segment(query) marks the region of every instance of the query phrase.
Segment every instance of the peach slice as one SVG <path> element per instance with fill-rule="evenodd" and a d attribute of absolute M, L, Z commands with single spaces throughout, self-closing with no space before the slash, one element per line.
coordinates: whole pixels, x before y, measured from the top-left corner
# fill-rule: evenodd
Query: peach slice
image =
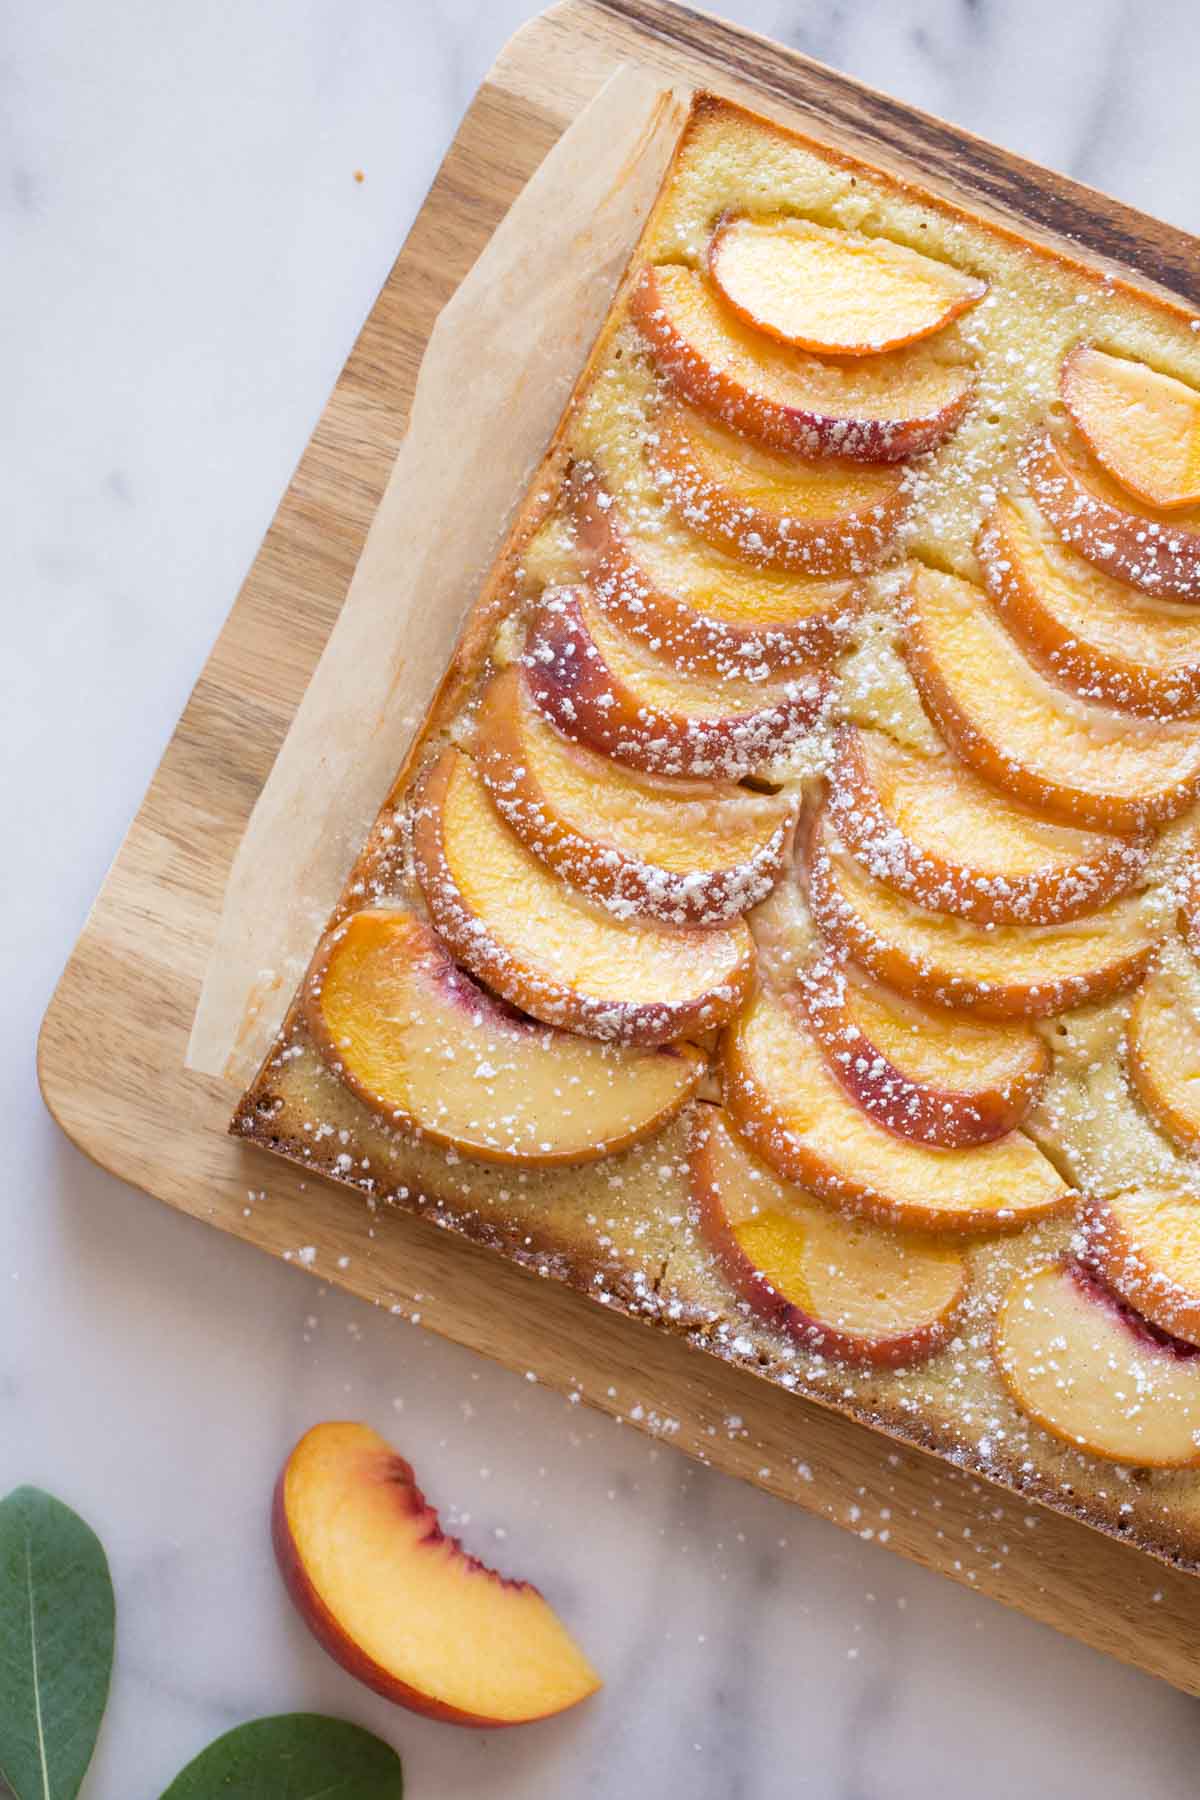
<path fill-rule="evenodd" d="M 1200 623 L 1192 608 L 1147 596 L 1127 583 L 1119 582 L 1057 544 L 1048 543 L 1031 508 L 1001 498 L 980 531 L 975 549 L 993 602 L 1010 629 L 1030 653 L 1045 660 L 1053 674 L 1081 696 L 1123 710 L 1164 719 L 1200 711 Z"/>
<path fill-rule="evenodd" d="M 670 400 L 658 410 L 647 445 L 649 457 L 671 506 L 697 534 L 733 556 L 819 577 L 872 571 L 883 559 L 908 507 L 910 490 L 904 470 L 894 464 L 864 464 L 838 458 L 810 461 L 761 448 L 691 407 Z"/>
<path fill-rule="evenodd" d="M 574 885 L 606 902 L 617 915 L 648 914 L 674 924 L 720 924 L 765 899 L 778 879 L 790 839 L 792 808 L 787 800 L 751 793 L 733 783 L 708 783 L 652 776 L 629 770 L 565 737 L 546 721 L 528 694 L 522 670 L 510 667 L 495 678 L 484 697 L 479 716 L 478 764 L 499 813 L 531 851 Z"/>
<path fill-rule="evenodd" d="M 1028 1024 L 986 1022 L 915 1002 L 865 979 L 828 958 L 820 958 L 808 969 L 797 992 L 807 1019 L 843 1087 L 866 1113 L 898 1135 L 932 1145 L 960 1148 L 997 1139 L 1018 1125 L 1038 1096 L 1050 1067 L 1049 1052 Z"/>
<path fill-rule="evenodd" d="M 722 222 L 709 243 L 708 270 L 725 300 L 746 323 L 798 348 L 829 355 L 864 356 L 895 349 L 934 334 L 984 297 L 988 283 L 882 237 L 865 237 L 800 218 L 784 217 L 730 217 Z"/>
<path fill-rule="evenodd" d="M 413 843 L 418 876 L 435 926 L 455 956 L 478 978 L 515 1006 L 548 1024 L 628 1044 L 661 1044 L 711 1029 L 735 1013 L 754 976 L 754 942 L 743 920 L 709 929 L 678 929 L 650 920 L 621 920 L 561 881 L 503 824 L 471 759 L 452 747 L 423 776 L 414 804 Z"/>
<path fill-rule="evenodd" d="M 733 1134 L 720 1107 L 698 1108 L 689 1138 L 689 1192 L 700 1228 L 732 1286 L 757 1314 L 810 1350 L 873 1366 L 899 1367 L 923 1360 L 946 1344 L 965 1294 L 966 1268 L 960 1252 L 917 1239 L 905 1239 L 865 1219 L 841 1216 L 796 1186 L 782 1182 Z"/>
<path fill-rule="evenodd" d="M 1187 601 L 1200 601 L 1200 507 L 1179 514 L 1132 512 L 1122 491 L 1097 468 L 1086 465 L 1072 448 L 1047 433 L 1039 433 L 1022 449 L 1020 466 L 1035 502 L 1060 537 L 1084 558 L 1116 579 L 1128 582 L 1148 594 Z"/>
<path fill-rule="evenodd" d="M 632 767 L 649 773 L 741 779 L 803 738 L 817 717 L 829 687 L 825 673 L 807 669 L 782 675 L 718 677 L 683 671 L 652 654 L 616 628 L 584 588 L 548 589 L 529 633 L 523 662 L 530 690 L 541 709 L 565 734 Z"/>
<path fill-rule="evenodd" d="M 1062 924 L 984 926 L 920 907 L 882 884 L 856 862 L 835 835 L 824 812 L 812 826 L 808 847 L 808 889 L 813 915 L 830 945 L 854 958 L 880 981 L 913 997 L 942 1006 L 966 1009 L 993 1020 L 1048 1016 L 1129 988 L 1143 975 L 1155 948 L 1156 935 L 1139 896 L 1119 899 L 1082 918 Z"/>
<path fill-rule="evenodd" d="M 1059 688 L 1028 661 L 993 612 L 984 593 L 969 581 L 923 568 L 914 573 L 907 588 L 903 652 L 926 708 L 956 752 L 985 778 L 1023 802 L 1067 821 L 1128 833 L 1139 832 L 1184 810 L 1200 790 L 1200 722 L 1185 720 L 1163 723 L 1114 713 Z"/>
<path fill-rule="evenodd" d="M 702 1076 L 705 1059 L 690 1046 L 637 1050 L 608 1045 L 543 1026 L 515 1013 L 462 975 L 430 928 L 404 911 L 369 909 L 353 914 L 322 940 L 303 991 L 304 1018 L 323 1061 L 361 1101 L 388 1119 L 473 1158 L 507 1165 L 586 1164 L 656 1132 L 685 1102 Z"/>
<path fill-rule="evenodd" d="M 328 1422 L 313 1427 L 293 1449 L 276 1484 L 272 1510 L 272 1538 L 284 1582 L 300 1615 L 326 1651 L 354 1677 L 387 1699 L 434 1719 L 471 1727 L 512 1726 L 551 1716 L 579 1703 L 600 1688 L 600 1678 L 537 1588 L 500 1575 L 464 1551 L 459 1540 L 445 1536 L 410 1467 L 377 1433 L 362 1423 Z"/>
<path fill-rule="evenodd" d="M 1132 1001 L 1126 1039 L 1126 1056 L 1129 1073 L 1139 1097 L 1159 1127 L 1185 1149 L 1200 1146 L 1200 1017 L 1197 1013 L 1195 992 L 1178 972 L 1164 967 L 1152 971 Z"/>
<path fill-rule="evenodd" d="M 640 530 L 589 465 L 576 465 L 567 484 L 595 598 L 620 627 L 690 672 L 741 679 L 773 669 L 790 669 L 837 646 L 849 618 L 860 609 L 863 594 L 848 581 L 812 580 L 779 568 L 749 564 L 726 555 L 683 526 L 666 532 L 657 517 Z"/>
<path fill-rule="evenodd" d="M 1060 393 L 1071 418 L 1098 462 L 1138 499 L 1161 510 L 1185 507 L 1200 503 L 1200 391 L 1141 362 L 1109 354 L 1090 345 L 1078 344 L 1065 357 L 1060 372 Z"/>
<path fill-rule="evenodd" d="M 971 400 L 975 380 L 969 367 L 940 359 L 924 344 L 858 362 L 826 363 L 748 328 L 717 296 L 705 277 L 683 266 L 664 265 L 645 269 L 631 296 L 632 317 L 653 352 L 658 367 L 681 395 L 703 410 L 769 448 L 809 456 L 831 455 L 869 462 L 895 462 L 936 446 L 957 427 Z"/>
<path fill-rule="evenodd" d="M 898 1136 L 871 1118 L 841 1086 L 796 1002 L 761 991 L 723 1036 L 725 1101 L 737 1129 L 780 1175 L 834 1201 L 893 1226 L 966 1233 L 1010 1230 L 1068 1209 L 1076 1197 L 1037 1147 L 1018 1131 L 970 1149 L 933 1148 Z"/>
<path fill-rule="evenodd" d="M 1167 1333 L 1191 1343 L 1200 1344 L 1200 1198 L 1157 1188 L 1131 1190 L 1090 1201 L 1085 1220 L 1087 1255 L 1109 1287 L 1146 1319 Z"/>
<path fill-rule="evenodd" d="M 830 781 L 829 815 L 846 845 L 876 879 L 924 907 L 982 923 L 1062 923 L 1090 911 L 1137 885 L 1149 861 L 1150 839 L 1123 839 L 1049 821 L 1007 799 L 950 755 L 928 756 L 897 744 L 883 733 L 844 725 L 839 728 Z"/>
<path fill-rule="evenodd" d="M 1017 1276 L 997 1314 L 992 1348 L 999 1373 L 1018 1406 L 1054 1436 L 1076 1448 L 1118 1463 L 1144 1467 L 1179 1468 L 1200 1464 L 1200 1359 L 1182 1347 L 1163 1342 L 1075 1264 L 1058 1262 Z"/>
<path fill-rule="evenodd" d="M 1190 861 L 1183 875 L 1178 917 L 1179 929 L 1192 954 L 1200 960 L 1200 855 Z"/>

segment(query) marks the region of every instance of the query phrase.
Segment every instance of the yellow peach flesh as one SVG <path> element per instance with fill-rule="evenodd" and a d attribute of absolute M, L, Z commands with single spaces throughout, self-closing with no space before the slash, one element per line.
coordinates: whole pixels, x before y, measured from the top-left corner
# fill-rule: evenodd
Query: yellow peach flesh
<path fill-rule="evenodd" d="M 1073 420 L 1099 462 L 1132 494 L 1154 507 L 1168 509 L 1200 503 L 1200 391 L 1142 363 L 1079 344 L 1065 358 L 1061 373 L 1061 395 Z"/>
<path fill-rule="evenodd" d="M 863 237 L 798 218 L 733 219 L 718 229 L 709 254 L 713 279 L 730 305 L 748 322 L 786 342 L 818 353 L 847 355 L 876 354 L 932 335 L 985 295 L 985 282 L 882 237 Z"/>
<path fill-rule="evenodd" d="M 332 933 L 319 953 L 303 996 L 306 1018 L 321 1055 L 359 1097 L 390 1120 L 416 1127 L 436 1141 L 485 1160 L 534 1164 L 581 1163 L 606 1155 L 656 1130 L 683 1104 L 701 1076 L 704 1059 L 689 1047 L 641 1051 L 606 1045 L 518 1018 L 459 973 L 431 931 L 409 913 L 371 909 L 353 915 Z"/>
<path fill-rule="evenodd" d="M 1082 1451 L 1132 1466 L 1179 1468 L 1200 1464 L 1200 1357 L 1181 1357 L 1134 1330 L 1115 1305 L 1082 1283 L 1069 1268 L 1059 1262 L 1018 1276 L 1001 1306 L 995 1325 L 994 1352 L 998 1370 L 1017 1404 L 1048 1431 Z"/>

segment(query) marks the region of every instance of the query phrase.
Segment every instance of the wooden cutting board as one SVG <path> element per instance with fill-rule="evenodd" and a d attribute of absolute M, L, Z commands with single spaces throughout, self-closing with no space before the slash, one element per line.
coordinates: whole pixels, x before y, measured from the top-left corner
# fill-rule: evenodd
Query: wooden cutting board
<path fill-rule="evenodd" d="M 231 861 L 255 800 L 335 619 L 404 430 L 419 361 L 434 319 L 547 149 L 620 63 L 635 63 L 671 84 L 706 85 L 899 170 L 1052 243 L 1070 241 L 1142 280 L 1200 303 L 1200 242 L 743 31 L 657 0 L 567 0 L 514 37 L 478 92 L 353 351 L 64 972 L 41 1031 L 38 1068 L 47 1105 L 74 1143 L 110 1171 L 176 1207 L 277 1255 L 314 1245 L 310 1273 L 406 1314 L 419 1310 L 423 1325 L 610 1412 L 629 1417 L 695 1457 L 749 1480 L 1192 1692 L 1200 1694 L 1200 1585 L 1129 1548 L 978 1481 L 623 1318 L 407 1215 L 369 1216 L 357 1200 L 233 1142 L 225 1132 L 235 1096 L 224 1084 L 184 1070 L 186 1043 Z"/>

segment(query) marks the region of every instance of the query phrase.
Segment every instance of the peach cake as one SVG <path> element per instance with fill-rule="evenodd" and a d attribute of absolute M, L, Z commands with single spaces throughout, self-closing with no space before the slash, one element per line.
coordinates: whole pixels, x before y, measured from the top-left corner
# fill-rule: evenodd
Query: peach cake
<path fill-rule="evenodd" d="M 717 99 L 700 97 L 592 356 L 438 693 L 233 1130 L 384 1205 L 416 1209 L 618 1309 L 1184 1564 L 1200 1564 L 1200 863 L 1200 323 L 1174 306 Z"/>

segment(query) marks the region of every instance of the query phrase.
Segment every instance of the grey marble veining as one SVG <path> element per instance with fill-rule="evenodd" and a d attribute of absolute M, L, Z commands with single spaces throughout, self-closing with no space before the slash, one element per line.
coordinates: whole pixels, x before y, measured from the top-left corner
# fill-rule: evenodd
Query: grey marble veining
<path fill-rule="evenodd" d="M 238 1718 L 287 1707 L 325 1708 L 372 1724 L 404 1749 L 413 1800 L 541 1800 L 686 1792 L 692 1800 L 907 1800 L 940 1793 L 1172 1800 L 1195 1792 L 1200 1713 L 1193 1701 L 505 1373 L 182 1219 L 88 1166 L 58 1137 L 35 1096 L 32 1038 L 52 982 L 339 368 L 472 91 L 507 34 L 536 9 L 517 0 L 262 0 L 250 7 L 196 7 L 191 0 L 15 0 L 0 39 L 0 224 L 5 656 L 0 661 L 3 843 L 28 858 L 26 875 L 4 883 L 1 947 L 7 1176 L 0 1214 L 0 1484 L 41 1481 L 86 1512 L 109 1545 L 120 1598 L 119 1658 L 111 1709 L 87 1795 L 102 1800 L 157 1793 L 185 1758 Z M 605 1694 L 584 1712 L 522 1733 L 467 1735 L 392 1711 L 334 1669 L 290 1614 L 266 1550 L 265 1503 L 279 1459 L 307 1424 L 333 1415 L 363 1416 L 394 1436 L 473 1547 L 545 1586 L 608 1676 Z M 1200 228 L 1194 161 L 1200 50 L 1193 0 L 843 0 L 835 5 L 724 0 L 728 15 L 1193 230 Z"/>

